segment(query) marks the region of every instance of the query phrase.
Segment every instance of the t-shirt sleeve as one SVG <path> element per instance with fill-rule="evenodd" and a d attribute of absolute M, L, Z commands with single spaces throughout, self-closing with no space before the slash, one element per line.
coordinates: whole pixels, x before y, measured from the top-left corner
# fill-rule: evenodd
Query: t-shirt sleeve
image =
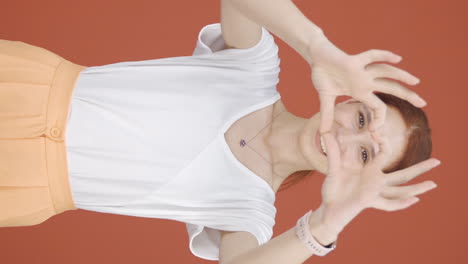
<path fill-rule="evenodd" d="M 189 238 L 189 249 L 193 255 L 206 260 L 219 260 L 219 253 L 221 238 L 221 234 L 219 230 L 238 231 L 245 231 L 250 233 L 255 236 L 259 245 L 261 245 L 267 242 L 271 239 L 273 233 L 272 226 L 262 222 L 257 223 L 250 221 L 241 223 L 241 227 L 239 229 L 238 224 L 231 225 L 223 224 L 207 225 L 199 224 L 185 223 Z"/>
<path fill-rule="evenodd" d="M 189 247 L 190 251 L 193 255 L 203 259 L 210 260 L 219 260 L 219 250 L 221 238 L 221 234 L 219 230 L 206 227 L 202 225 L 198 225 L 194 224 L 186 223 L 186 226 L 189 237 Z"/>
<path fill-rule="evenodd" d="M 273 36 L 266 28 L 262 27 L 262 32 L 261 39 L 252 47 L 244 49 L 231 48 L 227 49 L 223 49 L 224 45 L 224 39 L 222 35 L 221 24 L 219 23 L 212 23 L 204 26 L 199 32 L 195 48 L 191 56 L 201 56 L 234 62 L 236 61 L 242 63 L 250 63 L 258 67 L 264 67 L 264 70 L 268 70 L 272 68 L 279 67 L 280 61 L 278 54 L 278 47 L 275 42 Z"/>

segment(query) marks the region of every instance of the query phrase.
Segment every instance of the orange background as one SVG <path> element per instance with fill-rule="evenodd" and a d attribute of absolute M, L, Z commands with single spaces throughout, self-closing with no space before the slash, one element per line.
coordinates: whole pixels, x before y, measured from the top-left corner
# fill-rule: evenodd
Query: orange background
<path fill-rule="evenodd" d="M 402 56 L 403 60 L 397 66 L 421 78 L 421 83 L 413 88 L 429 102 L 425 109 L 433 130 L 433 156 L 442 160 L 442 165 L 415 179 L 411 183 L 432 179 L 438 184 L 437 188 L 421 196 L 420 202 L 405 210 L 390 212 L 368 209 L 347 226 L 340 235 L 337 249 L 325 257 L 312 256 L 305 263 L 468 263 L 467 199 L 468 182 L 466 154 L 467 116 L 468 112 L 466 76 L 468 56 L 466 2 L 461 0 L 432 1 L 426 0 L 412 0 L 375 1 L 369 0 L 348 1 L 329 0 L 325 1 L 294 1 L 306 16 L 323 29 L 329 39 L 348 54 L 356 54 L 373 48 L 390 50 Z M 199 31 L 203 25 L 220 21 L 220 1 L 163 1 L 151 0 L 103 1 L 1 0 L 0 19 L 0 38 L 21 41 L 46 48 L 78 64 L 92 66 L 119 62 L 191 55 Z M 39 225 L 30 227 L 0 228 L 0 257 L 2 263 L 211 263 L 191 255 L 188 246 L 188 237 L 184 223 L 163 219 L 150 219 L 75 210 L 54 217 Z M 280 50 L 281 66 L 279 90 L 288 110 L 301 117 L 309 117 L 319 110 L 318 99 L 311 83 L 309 68 L 305 61 L 283 41 L 275 37 Z M 293 226 L 298 218 L 308 210 L 317 208 L 320 201 L 320 187 L 324 176 L 316 174 L 305 182 L 278 194 L 276 204 L 278 211 L 273 236 L 280 234 Z"/>

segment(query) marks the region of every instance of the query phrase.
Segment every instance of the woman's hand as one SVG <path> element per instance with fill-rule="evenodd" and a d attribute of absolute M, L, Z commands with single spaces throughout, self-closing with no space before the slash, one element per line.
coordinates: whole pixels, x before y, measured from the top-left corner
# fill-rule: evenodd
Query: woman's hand
<path fill-rule="evenodd" d="M 419 175 L 441 164 L 437 159 L 432 158 L 421 162 L 405 169 L 386 174 L 382 170 L 390 151 L 388 141 L 382 139 L 373 133 L 373 137 L 379 144 L 379 151 L 375 158 L 364 166 L 342 160 L 339 147 L 331 132 L 323 135 L 325 141 L 329 165 L 327 175 L 322 186 L 322 203 L 319 212 L 311 222 L 319 223 L 327 227 L 325 233 L 336 235 L 355 217 L 366 208 L 374 208 L 386 211 L 392 211 L 404 209 L 412 205 L 419 200 L 416 196 L 437 187 L 433 181 L 429 181 L 403 186 L 397 186 L 407 182 Z"/>
<path fill-rule="evenodd" d="M 345 95 L 350 96 L 362 102 L 374 110 L 374 120 L 370 125 L 370 129 L 374 130 L 381 126 L 385 120 L 386 110 L 386 105 L 372 92 L 381 92 L 394 95 L 408 101 L 418 107 L 423 107 L 426 103 L 422 98 L 412 91 L 399 84 L 396 80 L 404 82 L 411 85 L 415 85 L 420 82 L 416 77 L 405 71 L 385 63 L 371 64 L 380 61 L 395 63 L 400 62 L 401 57 L 388 51 L 373 49 L 354 55 L 348 55 L 334 45 L 325 37 L 310 47 L 311 53 L 314 62 L 310 63 L 312 74 L 312 81 L 319 95 L 321 117 L 320 132 L 324 133 L 330 130 L 332 126 L 334 113 L 335 100 L 337 96 Z M 390 78 L 395 80 L 390 80 L 385 78 Z"/>

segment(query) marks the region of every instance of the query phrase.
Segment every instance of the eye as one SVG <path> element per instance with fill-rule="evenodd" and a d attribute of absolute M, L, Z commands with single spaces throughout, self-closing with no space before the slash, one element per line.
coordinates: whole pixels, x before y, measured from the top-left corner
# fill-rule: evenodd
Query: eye
<path fill-rule="evenodd" d="M 364 118 L 364 114 L 363 116 L 362 112 L 359 112 L 359 128 L 362 128 L 363 127 L 365 123 Z"/>
<path fill-rule="evenodd" d="M 364 162 L 365 163 L 367 163 L 368 157 L 368 152 L 365 148 L 361 148 L 361 155 Z"/>

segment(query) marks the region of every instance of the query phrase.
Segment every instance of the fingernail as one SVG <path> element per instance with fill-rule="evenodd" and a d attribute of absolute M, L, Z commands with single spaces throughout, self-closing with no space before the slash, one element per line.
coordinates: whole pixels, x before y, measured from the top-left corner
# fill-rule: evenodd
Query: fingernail
<path fill-rule="evenodd" d="M 427 105 L 427 103 L 424 99 L 420 98 L 419 99 L 421 107 L 423 107 Z"/>

